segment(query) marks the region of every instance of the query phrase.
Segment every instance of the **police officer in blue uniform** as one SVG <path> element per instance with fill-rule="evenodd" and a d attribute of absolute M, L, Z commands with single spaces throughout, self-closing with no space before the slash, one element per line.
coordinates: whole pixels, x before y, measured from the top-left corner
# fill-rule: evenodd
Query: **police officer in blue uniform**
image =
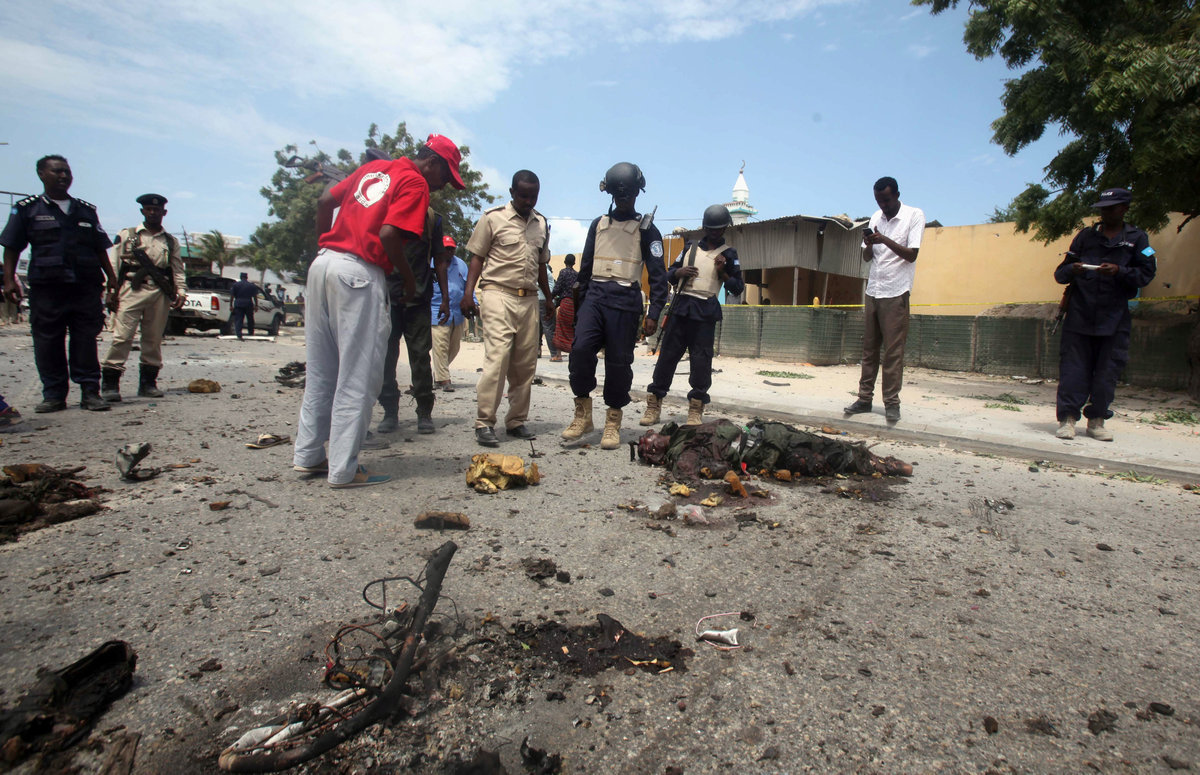
<path fill-rule="evenodd" d="M 28 272 L 31 332 L 34 340 L 35 360 L 43 386 L 43 401 L 34 408 L 37 413 L 65 410 L 70 380 L 76 382 L 82 391 L 81 407 L 99 412 L 110 408 L 100 395 L 101 372 L 96 343 L 104 321 L 102 296 L 106 282 L 108 291 L 116 290 L 116 278 L 106 251 L 112 243 L 100 225 L 95 206 L 67 194 L 73 179 L 67 159 L 56 154 L 40 158 L 35 166 L 45 189 L 42 195 L 24 198 L 15 204 L 0 238 L 4 251 L 4 294 L 15 303 L 22 297 L 15 273 L 19 255 L 28 245 L 31 251 Z"/>
<path fill-rule="evenodd" d="M 702 220 L 704 235 L 696 242 L 689 242 L 667 272 L 668 281 L 678 287 L 662 335 L 662 342 L 651 382 L 648 387 L 647 409 L 640 422 L 645 427 L 659 422 L 663 398 L 669 390 L 678 364 L 685 350 L 689 353 L 689 411 L 686 425 L 701 425 L 705 405 L 711 401 L 708 390 L 712 383 L 712 361 L 716 325 L 723 317 L 717 294 L 722 286 L 728 294 L 736 296 L 745 290 L 735 248 L 725 243 L 724 232 L 733 222 L 726 206 L 715 204 L 705 210 Z"/>
<path fill-rule="evenodd" d="M 1128 359 L 1131 319 L 1128 302 L 1156 276 L 1156 255 L 1144 231 L 1123 221 L 1133 195 L 1124 188 L 1104 190 L 1094 207 L 1100 210 L 1100 222 L 1076 235 L 1063 261 L 1054 271 L 1056 281 L 1070 287 L 1060 347 L 1060 368 L 1057 400 L 1058 438 L 1071 439 L 1075 437 L 1075 424 L 1081 414 L 1088 418 L 1087 435 L 1100 441 L 1112 441 L 1113 436 L 1103 423 L 1114 414 L 1109 407 L 1114 397 L 1116 383 Z"/>
<path fill-rule="evenodd" d="M 602 347 L 605 351 L 605 374 L 603 396 L 607 409 L 601 449 L 615 449 L 620 445 L 620 426 L 624 407 L 629 404 L 633 374 L 632 367 L 639 319 L 643 311 L 641 284 L 643 265 L 648 272 L 650 299 L 643 326 L 646 336 L 652 335 L 668 295 L 661 234 L 649 215 L 644 217 L 635 211 L 636 198 L 645 188 L 645 177 L 636 165 L 622 161 L 609 169 L 599 188 L 613 197 L 608 214 L 595 219 L 590 225 L 581 258 L 578 279 L 580 302 L 569 363 L 570 385 L 575 397 L 575 418 L 562 433 L 563 439 L 574 440 L 593 430 L 591 392 L 596 386 L 597 354 Z"/>
<path fill-rule="evenodd" d="M 254 336 L 254 317 L 257 305 L 258 296 L 264 293 L 259 287 L 248 280 L 248 273 L 242 272 L 238 281 L 231 287 L 231 332 L 236 334 L 238 341 L 243 341 L 243 322 L 248 328 L 248 335 Z"/>

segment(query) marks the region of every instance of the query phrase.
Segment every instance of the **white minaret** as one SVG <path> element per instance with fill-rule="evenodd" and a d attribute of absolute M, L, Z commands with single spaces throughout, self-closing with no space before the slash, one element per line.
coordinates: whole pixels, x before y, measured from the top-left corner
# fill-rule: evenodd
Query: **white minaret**
<path fill-rule="evenodd" d="M 745 163 L 744 160 L 739 171 L 738 176 L 732 191 L 732 201 L 726 204 L 731 216 L 734 225 L 745 223 L 750 216 L 757 214 L 758 210 L 749 204 L 749 189 L 743 174 Z"/>

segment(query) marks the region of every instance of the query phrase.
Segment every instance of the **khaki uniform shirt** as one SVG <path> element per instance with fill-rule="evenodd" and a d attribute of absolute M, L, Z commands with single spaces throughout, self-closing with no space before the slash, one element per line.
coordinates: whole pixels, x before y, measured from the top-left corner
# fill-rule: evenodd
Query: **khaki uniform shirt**
<path fill-rule="evenodd" d="M 132 255 L 132 248 L 140 245 L 158 269 L 168 270 L 174 281 L 176 293 L 186 293 L 186 276 L 178 240 L 168 239 L 166 229 L 153 234 L 143 225 L 123 229 L 118 233 L 117 254 L 118 261 L 127 264 L 134 272 L 141 266 Z M 159 290 L 152 280 L 145 278 L 141 290 Z M 122 284 L 121 292 L 123 296 L 131 286 L 127 282 Z M 116 270 L 120 273 L 122 267 L 118 264 Z"/>
<path fill-rule="evenodd" d="M 511 291 L 537 291 L 541 265 L 550 262 L 548 242 L 549 230 L 545 217 L 533 209 L 528 219 L 521 217 L 510 204 L 486 211 L 477 223 L 467 245 L 467 251 L 483 260 L 483 267 L 479 280 L 479 288 L 484 291 L 490 287 L 497 287 Z"/>

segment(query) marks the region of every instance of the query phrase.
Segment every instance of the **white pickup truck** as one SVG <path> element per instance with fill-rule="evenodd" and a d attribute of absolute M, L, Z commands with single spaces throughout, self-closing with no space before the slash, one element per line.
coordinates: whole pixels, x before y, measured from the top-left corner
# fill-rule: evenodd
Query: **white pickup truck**
<path fill-rule="evenodd" d="M 180 309 L 169 312 L 168 332 L 174 335 L 182 335 L 187 329 L 208 330 L 217 329 L 223 334 L 232 334 L 232 314 L 231 289 L 236 280 L 212 274 L 198 274 L 187 277 L 187 291 L 185 305 Z M 254 313 L 254 328 L 274 337 L 286 319 L 282 305 L 270 298 L 259 296 Z"/>

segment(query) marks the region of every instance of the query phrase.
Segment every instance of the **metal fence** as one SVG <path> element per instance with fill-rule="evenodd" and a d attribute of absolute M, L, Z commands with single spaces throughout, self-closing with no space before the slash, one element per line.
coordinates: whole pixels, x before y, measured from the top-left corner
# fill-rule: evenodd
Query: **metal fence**
<path fill-rule="evenodd" d="M 1058 379 L 1059 333 L 1051 334 L 1051 321 L 1027 318 L 912 315 L 905 355 L 905 365 L 935 369 Z M 863 333 L 863 310 L 796 306 L 751 306 L 733 305 L 722 308 L 724 319 L 718 329 L 716 349 L 719 354 L 828 365 L 860 362 Z M 1189 370 L 1186 346 L 1194 322 L 1134 320 L 1129 360 L 1123 379 L 1131 384 L 1177 390 L 1187 389 Z"/>

